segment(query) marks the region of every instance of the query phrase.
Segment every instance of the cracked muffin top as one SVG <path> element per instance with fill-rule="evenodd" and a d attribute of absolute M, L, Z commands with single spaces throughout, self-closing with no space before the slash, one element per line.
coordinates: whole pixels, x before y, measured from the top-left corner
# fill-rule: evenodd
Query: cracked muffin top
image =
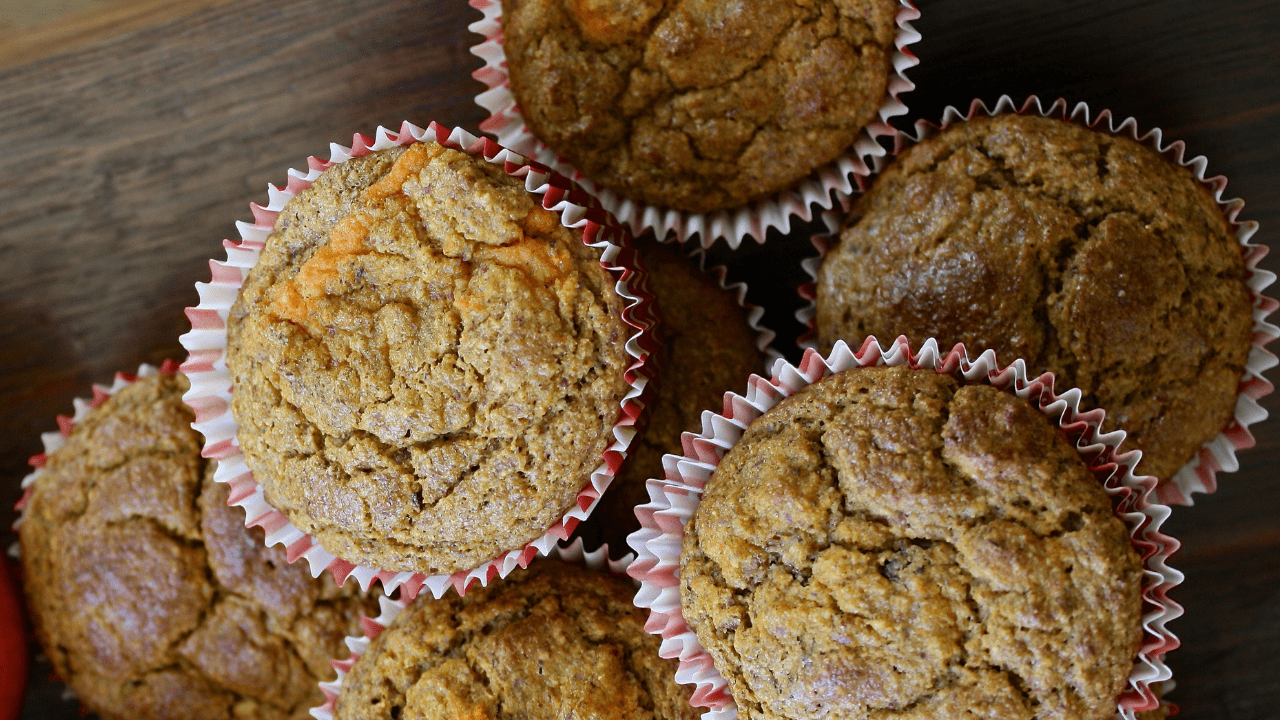
<path fill-rule="evenodd" d="M 700 270 L 695 261 L 683 255 L 683 248 L 649 241 L 637 244 L 649 272 L 649 286 L 662 310 L 662 322 L 656 333 L 662 342 L 664 361 L 659 372 L 657 393 L 647 408 L 647 424 L 629 448 L 630 459 L 620 470 L 591 516 L 575 531 L 592 549 L 607 542 L 612 556 L 620 557 L 629 551 L 625 537 L 641 527 L 633 508 L 649 501 L 646 479 L 663 477 L 662 455 L 682 453 L 681 433 L 698 430 L 703 410 L 721 411 L 724 392 L 742 388 L 750 374 L 761 370 L 764 357 L 756 345 L 757 335 L 748 323 L 747 312 L 737 301 L 736 292 L 721 288 L 714 274 Z"/>
<path fill-rule="evenodd" d="M 950 376 L 902 367 L 855 369 L 829 376 L 786 399 L 752 423 L 716 469 L 686 530 L 680 569 L 682 612 L 726 680 L 744 720 L 841 718 L 1111 718 L 1141 643 L 1141 562 L 1103 489 L 1055 427 L 1030 404 L 990 386 L 961 386 Z"/>
<path fill-rule="evenodd" d="M 887 340 L 903 334 L 917 343 L 932 335 L 944 348 L 961 341 L 974 352 L 994 348 L 1003 364 L 1022 357 L 1034 372 L 1054 371 L 1060 389 L 1079 387 L 1087 405 L 1107 410 L 1106 430 L 1125 429 L 1132 447 L 1144 451 L 1138 471 L 1167 480 L 1230 421 L 1251 342 L 1251 301 L 1240 247 L 1214 200 L 1189 173 L 1132 140 L 1091 131 L 1056 119 L 1003 115 L 961 123 L 903 152 L 857 202 L 836 246 L 821 265 L 817 287 L 817 332 L 824 350 L 841 338 L 856 347 L 868 333 Z"/>
<path fill-rule="evenodd" d="M 675 683 L 676 661 L 658 657 L 661 639 L 644 631 L 645 613 L 630 602 L 636 591 L 627 578 L 554 560 L 540 560 L 487 587 L 473 587 L 461 598 L 451 593 L 438 600 L 422 598 L 408 607 L 369 645 L 344 680 L 334 716 L 339 720 L 382 720 L 389 718 L 424 720 L 511 720 L 523 718 L 570 718 L 584 720 L 694 720 L 702 713 L 689 705 L 691 689 Z"/>
<path fill-rule="evenodd" d="M 893 0 L 757 0 L 746 3 L 711 0 L 642 0 L 625 4 L 611 0 L 503 0 L 503 44 L 513 93 L 530 130 L 589 178 L 628 197 L 659 206 L 697 212 L 736 207 L 784 189 L 848 149 L 883 104 L 892 61 L 897 3 Z"/>
<path fill-rule="evenodd" d="M 442 574 L 469 569 L 539 537 L 569 508 L 613 439 L 612 428 L 627 390 L 623 303 L 598 255 L 499 166 L 433 142 L 372 153 L 334 166 L 286 204 L 256 266 L 250 272 L 228 320 L 228 364 L 234 379 L 232 402 L 240 446 L 268 501 L 340 559 L 380 568 Z"/>
<path fill-rule="evenodd" d="M 344 636 L 358 631 L 360 613 L 376 609 L 377 603 L 335 586 L 331 578 L 312 579 L 305 567 L 288 565 L 283 549 L 265 547 L 260 529 L 245 530 L 243 510 L 227 506 L 228 487 L 212 480 L 212 466 L 200 457 L 201 439 L 190 427 L 193 417 L 180 398 L 188 383 L 180 374 L 143 378 L 119 391 L 77 423 L 63 447 L 50 455 L 25 507 L 19 531 L 25 590 L 36 632 L 56 671 L 88 709 L 106 719 L 162 718 L 272 720 L 304 720 L 310 708 L 324 701 L 316 683 L 335 677 L 328 660 L 342 653 Z"/>

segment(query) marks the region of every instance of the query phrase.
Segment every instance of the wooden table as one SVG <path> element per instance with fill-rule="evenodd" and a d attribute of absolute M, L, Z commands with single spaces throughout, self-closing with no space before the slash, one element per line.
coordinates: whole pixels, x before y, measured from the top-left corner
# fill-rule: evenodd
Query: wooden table
<path fill-rule="evenodd" d="M 207 259 L 221 256 L 220 239 L 234 235 L 234 221 L 250 218 L 246 203 L 263 200 L 267 182 L 283 183 L 286 169 L 361 130 L 431 120 L 475 130 L 484 113 L 471 99 L 483 87 L 468 75 L 481 64 L 467 50 L 476 40 L 465 27 L 480 16 L 461 1 L 399 0 L 192 0 L 174 3 L 117 0 L 29 31 L 0 25 L 0 476 L 6 528 L 28 456 L 40 451 L 39 433 L 54 429 L 54 416 L 115 371 L 184 356 L 176 338 L 188 327 L 182 308 L 197 302 L 192 283 L 208 279 Z M 1248 201 L 1241 218 L 1261 221 L 1264 244 L 1280 225 L 1280 8 L 1265 0 L 1102 0 L 1058 2 L 1015 0 L 920 0 L 918 89 L 905 97 L 914 117 L 937 119 L 945 106 L 1009 94 L 1085 100 L 1185 140 L 1190 153 L 1208 156 L 1210 172 L 1230 177 L 1229 194 Z M 1184 543 L 1173 564 L 1188 575 L 1173 597 L 1187 608 L 1185 617 L 1171 624 L 1184 646 L 1169 657 L 1179 685 L 1172 697 L 1188 718 L 1280 718 L 1280 420 L 1254 426 L 1259 446 L 1242 454 L 1242 470 L 1222 478 L 1219 493 L 1177 510 L 1166 528 Z M 751 286 L 750 300 L 767 307 L 766 323 L 780 331 L 779 346 L 786 350 L 800 329 L 793 319 L 799 259 L 809 253 L 810 223 L 760 245 L 713 253 Z M 42 663 L 35 667 L 25 718 L 77 717 Z M 1262 403 L 1275 414 L 1280 394 Z M 1263 267 L 1280 270 L 1274 255 Z"/>

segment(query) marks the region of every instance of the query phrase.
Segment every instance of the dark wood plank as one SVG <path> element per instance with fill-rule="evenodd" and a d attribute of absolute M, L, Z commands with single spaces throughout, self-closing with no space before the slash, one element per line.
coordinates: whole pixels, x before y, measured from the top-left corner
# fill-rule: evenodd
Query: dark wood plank
<path fill-rule="evenodd" d="M 288 167 L 304 164 L 308 154 L 328 156 L 328 143 L 408 119 L 474 126 L 484 116 L 471 97 L 483 87 L 468 76 L 480 63 L 469 54 L 465 25 L 480 15 L 466 6 L 441 3 L 439 12 L 424 12 L 420 3 L 313 2 L 242 2 L 135 35 L 124 41 L 0 73 L 0 135 L 6 143 L 0 166 L 0 258 L 5 280 L 1 288 L 0 391 L 9 429 L 0 442 L 5 477 L 19 475 L 26 456 L 38 451 L 37 433 L 93 382 L 109 381 L 113 371 L 183 355 L 176 338 L 187 328 L 183 308 L 196 302 L 193 282 L 208 279 L 207 259 L 221 256 L 221 238 L 235 235 L 234 221 L 249 218 L 247 202 L 264 200 L 267 182 L 284 183 Z"/>
<path fill-rule="evenodd" d="M 27 457 L 40 451 L 39 432 L 52 430 L 54 415 L 69 412 L 71 397 L 88 395 L 91 382 L 109 382 L 113 372 L 184 355 L 176 338 L 188 328 L 183 308 L 196 302 L 193 283 L 208 279 L 208 259 L 221 256 L 221 238 L 235 235 L 234 221 L 250 219 L 247 202 L 264 200 L 267 182 L 284 183 L 288 167 L 303 165 L 309 153 L 327 157 L 329 141 L 349 142 L 352 133 L 408 120 L 474 127 L 483 116 L 472 97 L 484 87 L 469 76 L 481 63 L 471 55 L 465 26 L 481 16 L 463 3 L 316 1 L 240 2 L 135 33 L 115 42 L 0 72 L 0 269 L 0 412 L 5 424 L 0 443 L 0 472 L 5 488 L 0 519 L 7 529 Z M 61 701 L 61 688 L 46 681 L 47 664 L 33 670 L 34 688 L 25 710 L 27 717 L 76 717 L 76 704 Z"/>
<path fill-rule="evenodd" d="M 228 0 L 92 0 L 87 1 L 73 4 L 32 2 L 26 3 L 7 3 L 0 13 L 0 70 L 45 58 L 83 50 L 90 45 L 107 42 L 145 28 L 157 26 L 232 1 Z"/>
<path fill-rule="evenodd" d="M 468 76 L 481 63 L 466 52 L 474 40 L 465 27 L 479 15 L 459 1 L 243 0 L 89 48 L 0 71 L 0 423 L 0 464 L 6 525 L 26 458 L 40 449 L 38 437 L 93 382 L 107 382 L 113 371 L 182 354 L 176 338 L 187 326 L 181 309 L 197 299 L 191 284 L 207 278 L 207 263 L 269 182 L 283 182 L 287 168 L 377 125 L 434 120 L 475 129 L 484 114 L 471 99 L 483 87 Z M 1247 199 L 1243 218 L 1261 221 L 1263 242 L 1280 226 L 1280 82 L 1280 55 L 1272 48 L 1280 32 L 1280 9 L 1265 0 L 1132 0 L 1041 2 L 1014 0 L 921 0 L 921 66 L 909 73 L 919 89 L 906 96 L 914 117 L 937 119 L 947 104 L 965 105 L 976 96 L 991 102 L 1002 93 L 1082 100 L 1163 128 L 1231 180 L 1227 193 Z M 1241 471 L 1223 477 L 1219 493 L 1177 510 L 1166 528 L 1184 543 L 1174 562 L 1188 577 L 1174 595 L 1188 613 L 1171 626 L 1185 644 L 1169 658 L 1180 684 L 1172 697 L 1190 718 L 1270 719 L 1280 697 L 1280 521 L 1280 419 L 1254 426 L 1259 446 L 1243 454 Z M 720 245 L 712 257 L 729 263 L 787 344 L 800 330 L 792 319 L 800 258 L 811 253 L 807 238 L 818 223 L 799 223 L 792 233 L 730 252 Z M 72 717 L 75 710 L 37 670 L 25 718 Z M 1263 404 L 1274 413 L 1280 405 L 1274 394 Z M 1272 256 L 1263 265 L 1276 271 L 1280 260 Z"/>

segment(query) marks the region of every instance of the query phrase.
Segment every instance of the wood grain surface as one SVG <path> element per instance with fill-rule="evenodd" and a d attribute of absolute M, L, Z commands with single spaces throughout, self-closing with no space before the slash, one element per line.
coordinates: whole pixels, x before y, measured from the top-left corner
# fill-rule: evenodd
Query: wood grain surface
<path fill-rule="evenodd" d="M 469 76 L 481 63 L 467 52 L 476 39 L 465 27 L 480 16 L 460 0 L 241 0 L 67 45 L 67 51 L 0 70 L 0 495 L 6 528 L 28 457 L 40 451 L 39 433 L 55 429 L 54 417 L 117 371 L 184 355 L 176 338 L 188 328 L 183 308 L 197 301 L 193 283 L 208 279 L 208 259 L 222 256 L 221 239 L 235 234 L 234 221 L 249 219 L 248 201 L 264 201 L 267 182 L 283 183 L 286 170 L 361 132 L 406 119 L 475 128 L 485 115 L 472 99 L 483 87 Z M 1261 222 L 1260 242 L 1269 243 L 1280 223 L 1280 6 L 1265 0 L 1063 0 L 920 0 L 920 66 L 909 73 L 919 88 L 904 97 L 914 118 L 938 119 L 947 104 L 966 106 L 976 96 L 992 102 L 1002 93 L 1083 100 L 1185 141 L 1190 154 L 1207 156 L 1210 173 L 1229 177 L 1228 195 L 1246 199 L 1242 218 Z M 1170 656 L 1184 718 L 1248 720 L 1280 716 L 1280 424 L 1274 417 L 1254 427 L 1258 447 L 1241 454 L 1241 471 L 1220 477 L 1220 491 L 1176 512 L 1165 528 L 1184 544 L 1172 563 L 1188 577 L 1173 595 L 1187 613 L 1170 626 L 1184 644 Z M 750 300 L 767 308 L 766 324 L 780 331 L 779 347 L 789 348 L 797 333 L 795 288 L 814 222 L 731 253 L 721 244 L 713 254 L 750 285 Z M 36 665 L 23 718 L 73 718 L 77 712 L 43 664 Z M 1273 394 L 1262 402 L 1274 415 L 1280 400 Z M 1274 272 L 1280 264 L 1274 255 L 1262 264 Z"/>
<path fill-rule="evenodd" d="M 118 38 L 137 30 L 164 24 L 233 0 L 0 0 L 0 69 L 70 52 Z"/>

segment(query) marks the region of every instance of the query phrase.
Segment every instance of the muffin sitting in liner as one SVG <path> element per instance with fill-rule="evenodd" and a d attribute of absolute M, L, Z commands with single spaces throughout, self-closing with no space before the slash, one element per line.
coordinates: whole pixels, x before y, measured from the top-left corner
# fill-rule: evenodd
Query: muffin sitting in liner
<path fill-rule="evenodd" d="M 538 718 L 669 720 L 694 720 L 701 713 L 689 704 L 691 691 L 674 680 L 676 662 L 658 657 L 659 639 L 644 632 L 644 613 L 630 603 L 635 590 L 626 578 L 558 561 L 541 560 L 499 582 L 470 590 L 463 598 L 452 594 L 434 601 L 423 598 L 412 604 L 372 641 L 345 678 L 335 706 L 334 720 Z"/>
<path fill-rule="evenodd" d="M 817 333 L 823 349 L 840 339 L 856 341 L 866 336 L 924 338 L 996 350 L 1000 358 L 1023 358 L 1033 371 L 1050 370 L 1064 386 L 1081 388 L 1087 405 L 1107 410 L 1107 430 L 1125 429 L 1130 446 L 1144 451 L 1140 471 L 1166 480 L 1191 459 L 1200 445 L 1216 436 L 1231 419 L 1251 340 L 1251 303 L 1241 249 L 1214 200 L 1189 173 L 1128 138 L 1099 133 L 1055 119 L 1001 114 L 960 123 L 902 152 L 856 203 L 837 244 L 821 265 L 817 285 Z"/>
<path fill-rule="evenodd" d="M 757 338 L 748 321 L 747 313 L 732 292 L 720 287 L 711 273 L 700 271 L 694 261 L 682 256 L 680 247 L 649 242 L 637 245 L 649 270 L 649 283 L 664 316 L 656 334 L 662 339 L 664 358 L 658 379 L 658 391 L 648 409 L 648 422 L 630 448 L 633 457 L 622 467 L 590 518 L 583 522 L 575 533 L 593 548 L 605 542 L 615 554 L 627 552 L 626 536 L 640 527 L 633 508 L 647 501 L 646 479 L 663 477 L 662 455 L 681 453 L 681 433 L 698 425 L 702 410 L 720 411 L 725 389 L 742 385 L 751 374 L 759 371 L 765 358 L 757 346 Z"/>
<path fill-rule="evenodd" d="M 644 0 L 630 4 L 592 0 L 506 0 L 503 4 L 503 48 L 515 98 L 530 131 L 590 179 L 627 197 L 661 207 L 700 213 L 741 206 L 780 191 L 847 151 L 883 104 L 892 64 L 897 4 L 894 0 L 711 2 L 703 0 Z"/>
<path fill-rule="evenodd" d="M 390 569 L 442 574 L 471 568 L 537 538 L 563 514 L 600 464 L 626 391 L 628 329 L 620 316 L 623 303 L 598 255 L 499 166 L 434 143 L 418 143 L 361 156 L 334 166 L 285 205 L 228 318 L 228 365 L 234 377 L 232 405 L 246 462 L 272 505 L 332 553 L 349 562 Z"/>
<path fill-rule="evenodd" d="M 325 579 L 312 579 L 303 567 L 288 567 L 283 550 L 267 548 L 244 528 L 242 511 L 227 506 L 228 489 L 212 480 L 212 469 L 200 456 L 201 439 L 191 428 L 192 414 L 180 399 L 187 382 L 181 375 L 160 375 L 140 380 L 118 391 L 74 426 L 64 446 L 50 455 L 24 507 L 19 539 L 26 593 L 37 636 L 55 668 L 87 709 L 105 718 L 145 718 L 302 720 L 322 696 L 316 683 L 334 676 L 328 660 L 343 649 L 342 638 L 358 629 L 358 617 L 377 605 Z"/>
<path fill-rule="evenodd" d="M 831 375 L 797 392 L 752 422 L 706 483 L 704 496 L 686 527 L 679 577 L 683 615 L 724 677 L 742 720 L 841 718 L 1112 718 L 1142 643 L 1142 562 L 1101 485 L 1053 424 L 1027 402 L 988 385 L 961 386 L 953 376 L 899 367 L 853 369 Z"/>

